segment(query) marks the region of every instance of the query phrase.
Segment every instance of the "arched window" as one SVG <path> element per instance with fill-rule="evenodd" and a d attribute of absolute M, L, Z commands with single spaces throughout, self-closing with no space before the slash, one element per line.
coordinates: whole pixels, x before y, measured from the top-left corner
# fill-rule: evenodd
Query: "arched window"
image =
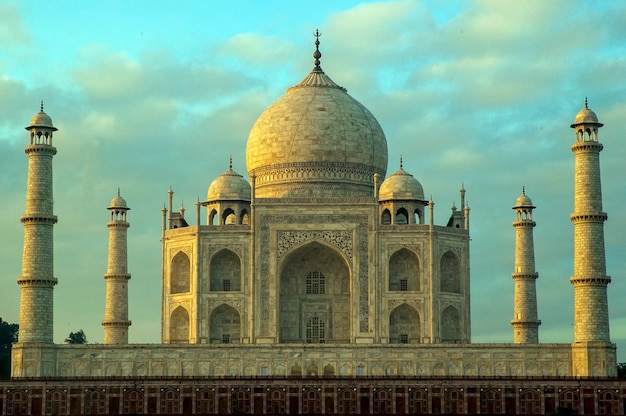
<path fill-rule="evenodd" d="M 409 414 L 429 414 L 428 405 L 428 389 L 421 389 L 411 388 L 409 395 Z"/>
<path fill-rule="evenodd" d="M 303 392 L 302 399 L 302 414 L 321 414 L 321 396 L 319 391 L 315 389 L 310 388 Z"/>
<path fill-rule="evenodd" d="M 189 315 L 186 309 L 179 305 L 172 313 L 170 319 L 170 343 L 189 343 Z"/>
<path fill-rule="evenodd" d="M 394 309 L 390 314 L 389 323 L 389 343 L 420 343 L 420 323 L 419 316 L 416 310 L 407 304 L 403 304 Z"/>
<path fill-rule="evenodd" d="M 240 342 L 240 316 L 238 311 L 229 305 L 223 304 L 211 312 L 210 321 L 210 343 L 222 343 L 227 344 Z"/>
<path fill-rule="evenodd" d="M 461 271 L 460 262 L 457 256 L 452 251 L 448 251 L 441 257 L 440 264 L 440 288 L 441 292 L 457 293 L 461 293 Z"/>
<path fill-rule="evenodd" d="M 306 322 L 306 334 L 305 338 L 307 343 L 325 343 L 325 321 L 316 316 L 309 318 Z"/>
<path fill-rule="evenodd" d="M 231 414 L 246 414 L 250 413 L 250 407 L 251 409 L 250 400 L 250 394 L 249 390 L 241 388 L 234 390 L 231 394 Z"/>
<path fill-rule="evenodd" d="M 211 209 L 208 215 L 208 222 L 207 220 L 208 225 L 219 225 L 218 222 L 218 218 L 217 212 L 215 209 Z"/>
<path fill-rule="evenodd" d="M 395 220 L 395 224 L 400 225 L 408 224 L 408 218 L 409 218 L 407 210 L 404 208 L 400 208 L 396 213 Z"/>
<path fill-rule="evenodd" d="M 190 292 L 190 262 L 189 257 L 182 251 L 176 254 L 171 260 L 170 277 L 170 294 L 185 293 Z"/>
<path fill-rule="evenodd" d="M 520 410 L 520 414 L 529 415 L 538 415 L 542 414 L 541 407 L 541 401 L 540 392 L 533 390 L 526 390 L 519 393 Z"/>
<path fill-rule="evenodd" d="M 458 311 L 452 306 L 448 306 L 442 313 L 441 320 L 441 332 L 442 342 L 447 343 L 461 343 L 461 337 L 460 316 Z"/>
<path fill-rule="evenodd" d="M 390 258 L 389 263 L 389 291 L 420 291 L 420 267 L 418 258 L 414 253 L 406 249 L 401 249 L 393 254 Z"/>
<path fill-rule="evenodd" d="M 144 414 L 144 397 L 142 392 L 135 390 L 129 390 L 124 392 L 123 397 L 123 404 L 124 414 Z"/>
<path fill-rule="evenodd" d="M 211 258 L 210 271 L 210 291 L 215 292 L 222 291 L 226 292 L 230 291 L 237 292 L 241 291 L 241 262 L 239 256 L 232 251 L 224 249 L 217 253 Z"/>
<path fill-rule="evenodd" d="M 243 210 L 240 216 L 240 224 L 249 225 L 250 221 L 249 212 L 248 214 L 247 210 Z"/>
<path fill-rule="evenodd" d="M 387 209 L 385 209 L 382 214 L 381 217 L 381 224 L 386 225 L 390 225 L 391 223 L 391 214 L 389 210 Z"/>
<path fill-rule="evenodd" d="M 181 411 L 179 410 L 180 404 L 180 393 L 173 389 L 164 389 L 161 394 L 160 399 L 160 414 L 177 414 Z"/>
<path fill-rule="evenodd" d="M 392 395 L 390 391 L 386 389 L 382 388 L 383 389 L 375 389 L 373 397 L 373 414 L 381 414 L 388 415 L 393 414 L 392 407 Z"/>
<path fill-rule="evenodd" d="M 445 414 L 460 414 L 464 413 L 464 395 L 462 390 L 454 389 L 449 389 L 444 393 L 445 407 Z"/>
<path fill-rule="evenodd" d="M 325 278 L 323 274 L 317 271 L 313 271 L 308 274 L 306 278 L 306 294 L 325 294 Z"/>
<path fill-rule="evenodd" d="M 102 390 L 93 390 L 86 393 L 84 398 L 85 402 L 85 414 L 102 415 L 107 414 L 106 399 L 106 393 Z"/>
<path fill-rule="evenodd" d="M 267 396 L 267 414 L 277 415 L 281 414 L 285 414 L 286 404 L 286 397 L 285 392 L 281 389 L 276 388 L 271 390 Z"/>
<path fill-rule="evenodd" d="M 349 388 L 345 388 L 340 391 L 338 395 L 338 413 L 343 415 L 354 414 L 356 413 L 356 393 L 353 389 Z"/>
<path fill-rule="evenodd" d="M 65 391 L 59 390 L 53 390 L 46 393 L 46 414 L 66 414 L 67 410 L 67 395 Z"/>
<path fill-rule="evenodd" d="M 497 389 L 487 389 L 482 391 L 480 395 L 480 404 L 481 414 L 502 414 L 502 393 Z"/>
<path fill-rule="evenodd" d="M 237 217 L 236 217 L 234 212 L 231 208 L 227 208 L 222 214 L 223 224 L 228 225 L 238 224 L 237 223 Z"/>
<path fill-rule="evenodd" d="M 196 392 L 196 414 L 210 414 L 214 413 L 215 405 L 215 395 L 214 391 L 207 389 L 201 389 Z"/>

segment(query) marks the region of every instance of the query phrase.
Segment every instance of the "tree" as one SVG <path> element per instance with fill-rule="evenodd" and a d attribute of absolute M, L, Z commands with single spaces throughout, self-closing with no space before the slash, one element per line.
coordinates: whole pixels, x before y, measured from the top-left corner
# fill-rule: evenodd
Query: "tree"
<path fill-rule="evenodd" d="M 87 340 L 86 335 L 82 329 L 78 330 L 80 331 L 75 332 L 71 332 L 64 342 L 70 344 L 86 344 Z"/>
<path fill-rule="evenodd" d="M 617 366 L 617 376 L 620 378 L 626 378 L 626 363 L 618 363 Z"/>
<path fill-rule="evenodd" d="M 11 352 L 12 344 L 18 340 L 18 334 L 19 324 L 11 324 L 4 321 L 0 317 L 0 378 L 10 378 L 11 362 Z"/>

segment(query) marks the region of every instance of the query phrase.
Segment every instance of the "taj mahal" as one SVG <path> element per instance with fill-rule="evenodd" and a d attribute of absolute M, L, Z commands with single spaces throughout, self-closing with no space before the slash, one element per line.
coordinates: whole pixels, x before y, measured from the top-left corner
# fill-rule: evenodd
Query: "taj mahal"
<path fill-rule="evenodd" d="M 515 245 L 515 264 L 511 264 L 515 294 L 510 316 L 514 343 L 472 343 L 470 303 L 470 209 L 463 184 L 446 224 L 434 224 L 434 204 L 421 183 L 398 162 L 388 162 L 387 139 L 375 116 L 322 70 L 318 36 L 315 42 L 313 70 L 260 114 L 249 133 L 246 150 L 247 174 L 243 175 L 230 168 L 211 182 L 205 201 L 197 201 L 194 212 L 174 211 L 172 189 L 162 210 L 162 252 L 153 255 L 162 261 L 162 300 L 161 344 L 129 344 L 128 286 L 133 284 L 127 265 L 127 235 L 132 219 L 131 205 L 117 191 L 109 206 L 108 268 L 104 271 L 106 305 L 103 315 L 104 345 L 59 345 L 53 343 L 53 295 L 57 280 L 53 275 L 53 230 L 58 217 L 53 208 L 53 136 L 58 132 L 43 106 L 26 127 L 28 164 L 22 272 L 17 280 L 21 293 L 19 341 L 12 347 L 12 377 L 16 378 L 67 377 L 261 377 L 354 376 L 391 377 L 407 376 L 608 377 L 616 376 L 616 347 L 610 340 L 607 289 L 611 280 L 605 266 L 604 227 L 600 174 L 600 120 L 587 104 L 574 116 L 571 149 L 575 160 L 573 230 L 574 338 L 568 343 L 541 343 L 535 280 L 540 276 L 535 266 L 533 203 L 524 190 L 513 204 L 511 238 Z"/>

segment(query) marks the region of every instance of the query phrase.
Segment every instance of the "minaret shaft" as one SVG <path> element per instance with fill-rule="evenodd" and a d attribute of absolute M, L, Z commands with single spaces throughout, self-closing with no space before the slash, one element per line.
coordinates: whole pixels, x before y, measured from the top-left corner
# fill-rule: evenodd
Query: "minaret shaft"
<path fill-rule="evenodd" d="M 119 194 L 114 198 L 109 209 L 112 218 L 107 224 L 109 231 L 109 240 L 107 274 L 105 273 L 106 285 L 105 317 L 102 323 L 104 330 L 104 344 L 128 344 L 128 327 L 132 324 L 128 319 L 128 282 L 131 277 L 127 269 L 127 231 L 130 225 L 126 220 L 126 213 L 129 209 Z"/>
<path fill-rule="evenodd" d="M 574 274 L 570 280 L 574 287 L 574 342 L 601 341 L 610 342 L 609 320 L 607 294 L 607 286 L 611 279 L 606 274 L 604 235 L 604 222 L 607 218 L 606 213 L 602 212 L 602 200 L 599 153 L 603 150 L 602 144 L 592 140 L 578 142 L 572 146 L 572 151 L 575 155 L 575 167 L 574 212 L 569 216 L 574 225 Z"/>
<path fill-rule="evenodd" d="M 541 322 L 538 318 L 537 309 L 537 301 L 535 281 L 538 277 L 535 266 L 533 228 L 537 225 L 532 219 L 532 210 L 535 208 L 529 198 L 524 193 L 517 199 L 515 208 L 517 219 L 513 224 L 516 232 L 515 257 L 515 270 L 512 276 L 515 283 L 514 302 L 514 317 L 511 323 L 514 329 L 514 343 L 538 343 L 538 328 Z"/>
<path fill-rule="evenodd" d="M 35 342 L 53 343 L 53 290 L 58 280 L 54 277 L 53 238 L 53 228 L 57 220 L 53 213 L 53 191 L 52 160 L 57 150 L 52 145 L 52 133 L 57 130 L 48 115 L 43 113 L 43 103 L 41 111 L 33 117 L 27 129 L 30 134 L 30 144 L 24 149 L 28 157 L 28 171 L 26 195 L 26 210 L 20 221 L 24 224 L 24 240 L 22 264 L 22 275 L 16 280 L 20 286 L 20 320 L 19 343 Z"/>

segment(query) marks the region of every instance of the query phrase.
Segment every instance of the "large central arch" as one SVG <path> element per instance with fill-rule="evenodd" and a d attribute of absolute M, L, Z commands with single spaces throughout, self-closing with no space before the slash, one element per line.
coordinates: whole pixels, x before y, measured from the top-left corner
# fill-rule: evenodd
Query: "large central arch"
<path fill-rule="evenodd" d="M 294 250 L 285 256 L 280 269 L 279 322 L 279 343 L 350 343 L 351 326 L 350 271 L 348 263 L 337 249 L 317 241 L 312 241 Z"/>

